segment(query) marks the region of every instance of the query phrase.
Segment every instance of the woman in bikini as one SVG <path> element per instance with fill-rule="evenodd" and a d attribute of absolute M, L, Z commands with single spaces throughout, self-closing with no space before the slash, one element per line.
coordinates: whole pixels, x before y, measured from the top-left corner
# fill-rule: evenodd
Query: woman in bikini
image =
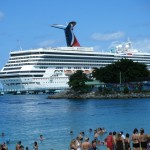
<path fill-rule="evenodd" d="M 132 137 L 133 149 L 134 150 L 140 150 L 140 145 L 139 138 L 138 129 L 136 127 L 133 131 Z"/>

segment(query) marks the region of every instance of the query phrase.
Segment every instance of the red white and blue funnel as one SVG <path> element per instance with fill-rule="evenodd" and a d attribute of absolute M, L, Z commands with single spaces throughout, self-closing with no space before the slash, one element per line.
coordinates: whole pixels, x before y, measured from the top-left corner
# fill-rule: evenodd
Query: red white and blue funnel
<path fill-rule="evenodd" d="M 65 35 L 68 48 L 69 47 L 73 47 L 77 46 L 75 47 L 80 47 L 80 45 L 73 32 L 73 28 L 76 24 L 76 22 L 72 21 L 73 22 L 69 22 L 69 24 L 67 26 L 55 24 L 51 25 L 51 26 L 56 28 L 63 29 L 65 31 Z"/>

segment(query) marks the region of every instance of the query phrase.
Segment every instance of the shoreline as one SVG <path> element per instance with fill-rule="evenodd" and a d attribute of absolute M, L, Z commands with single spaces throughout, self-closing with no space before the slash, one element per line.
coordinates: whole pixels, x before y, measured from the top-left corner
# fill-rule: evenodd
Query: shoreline
<path fill-rule="evenodd" d="M 58 93 L 54 95 L 50 95 L 49 94 L 48 99 L 65 99 L 63 98 L 68 99 L 125 99 L 134 98 L 132 99 L 137 98 L 150 98 L 150 92 L 144 93 L 145 92 L 137 93 L 129 93 L 127 94 L 121 93 L 107 94 L 103 95 L 99 93 L 94 92 L 83 94 L 77 94 L 65 92 L 62 92 Z"/>

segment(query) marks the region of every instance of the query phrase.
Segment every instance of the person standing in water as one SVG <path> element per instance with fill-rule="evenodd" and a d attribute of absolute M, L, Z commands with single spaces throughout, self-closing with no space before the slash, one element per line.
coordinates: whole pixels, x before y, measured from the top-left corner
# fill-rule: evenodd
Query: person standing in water
<path fill-rule="evenodd" d="M 142 127 L 140 130 L 139 141 L 140 139 L 141 150 L 146 150 L 147 148 L 147 136 L 144 132 L 144 129 Z"/>
<path fill-rule="evenodd" d="M 88 150 L 91 146 L 90 141 L 89 143 L 89 139 L 90 138 L 86 137 L 84 142 L 82 144 L 82 150 Z"/>
<path fill-rule="evenodd" d="M 133 149 L 134 150 L 140 150 L 140 146 L 139 139 L 138 129 L 136 127 L 133 131 L 132 137 Z"/>
<path fill-rule="evenodd" d="M 38 144 L 35 140 L 34 144 L 33 148 L 35 149 L 33 150 L 38 150 Z"/>
<path fill-rule="evenodd" d="M 124 146 L 123 148 L 124 143 L 124 139 L 122 137 L 121 133 L 118 133 L 116 140 L 116 150 L 124 150 Z"/>
<path fill-rule="evenodd" d="M 107 150 L 114 150 L 114 144 L 112 132 L 109 132 L 109 134 L 106 138 L 105 140 L 107 148 Z"/>
<path fill-rule="evenodd" d="M 124 140 L 125 150 L 131 150 L 130 143 L 129 135 L 130 136 L 127 132 L 125 139 Z"/>
<path fill-rule="evenodd" d="M 19 141 L 16 145 L 16 150 L 20 150 L 19 149 L 21 145 L 21 141 Z"/>

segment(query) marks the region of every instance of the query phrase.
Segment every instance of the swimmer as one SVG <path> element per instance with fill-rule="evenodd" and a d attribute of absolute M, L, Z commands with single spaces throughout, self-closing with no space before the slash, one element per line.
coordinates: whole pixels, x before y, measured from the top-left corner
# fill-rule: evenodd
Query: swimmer
<path fill-rule="evenodd" d="M 16 150 L 20 150 L 21 142 L 20 140 L 16 145 Z"/>
<path fill-rule="evenodd" d="M 42 142 L 44 139 L 43 135 L 40 135 L 40 141 Z"/>
<path fill-rule="evenodd" d="M 19 150 L 24 150 L 24 146 L 22 145 L 20 145 Z"/>
<path fill-rule="evenodd" d="M 90 127 L 89 132 L 92 132 L 92 129 Z"/>
<path fill-rule="evenodd" d="M 106 129 L 103 127 L 102 129 L 103 133 L 107 133 Z"/>
<path fill-rule="evenodd" d="M 35 140 L 34 144 L 33 148 L 35 149 L 33 150 L 38 150 L 38 144 Z"/>
<path fill-rule="evenodd" d="M 80 132 L 79 136 L 78 136 L 81 141 L 83 140 L 83 136 L 81 135 L 84 133 Z"/>
<path fill-rule="evenodd" d="M 8 144 L 10 144 L 10 139 L 5 142 Z"/>
<path fill-rule="evenodd" d="M 101 145 L 100 139 L 99 141 L 98 139 L 97 145 Z"/>
<path fill-rule="evenodd" d="M 73 133 L 72 129 L 70 132 L 71 136 Z"/>
<path fill-rule="evenodd" d="M 2 137 L 6 136 L 5 135 L 3 131 L 2 133 Z"/>

